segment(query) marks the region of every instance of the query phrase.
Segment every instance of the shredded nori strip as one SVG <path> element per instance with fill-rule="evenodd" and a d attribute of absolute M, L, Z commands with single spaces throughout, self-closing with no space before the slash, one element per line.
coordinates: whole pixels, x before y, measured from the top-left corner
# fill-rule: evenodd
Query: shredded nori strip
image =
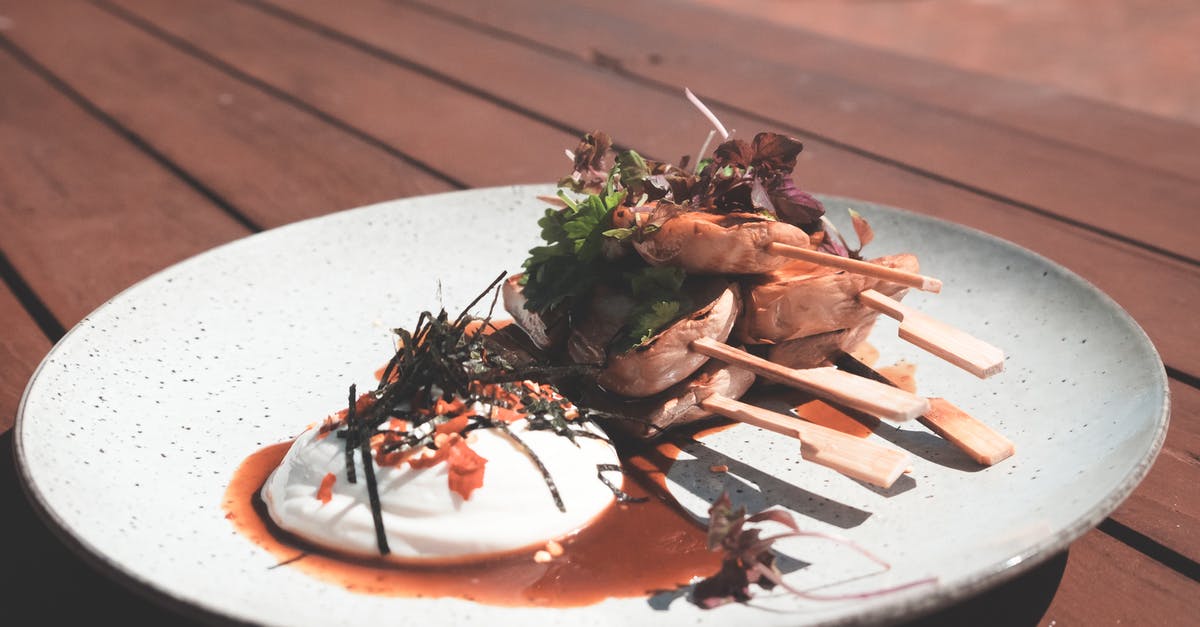
<path fill-rule="evenodd" d="M 295 556 L 279 562 L 271 566 L 267 567 L 267 570 L 271 570 L 296 562 L 309 556 L 311 554 L 308 552 L 302 552 Z"/>
<path fill-rule="evenodd" d="M 346 424 L 345 438 L 346 440 L 345 457 L 347 481 L 351 484 L 356 483 L 356 470 L 354 464 L 354 453 L 356 446 L 355 440 L 359 432 L 355 429 L 356 409 L 356 386 L 352 384 L 349 389 L 349 397 Z M 343 434 L 339 431 L 339 435 Z"/>
<path fill-rule="evenodd" d="M 510 437 L 525 453 L 537 467 L 541 473 L 546 484 L 557 507 L 560 511 L 565 513 L 565 507 L 555 483 L 548 470 L 540 459 L 529 446 L 508 428 L 507 424 L 502 422 L 498 422 L 493 425 Z"/>
<path fill-rule="evenodd" d="M 623 475 L 623 470 L 620 466 L 612 464 L 597 464 L 597 476 L 613 493 L 619 503 L 639 503 L 649 501 L 648 497 L 634 497 L 621 489 L 609 480 L 604 474 L 606 472 L 621 472 Z"/>
<path fill-rule="evenodd" d="M 610 444 L 612 443 L 611 439 L 603 435 L 584 429 L 573 429 L 567 428 L 565 436 L 571 438 L 573 442 L 575 437 L 584 437 L 599 440 Z"/>
<path fill-rule="evenodd" d="M 386 555 L 390 553 L 382 518 L 382 511 L 374 469 L 374 462 L 370 449 L 370 438 L 358 433 L 359 442 L 370 506 L 375 529 L 378 547 L 381 555 Z M 348 416 L 353 415 L 356 402 L 356 384 L 351 384 L 349 393 L 350 405 Z"/>
<path fill-rule="evenodd" d="M 588 409 L 586 415 L 588 419 L 593 419 L 598 418 L 610 421 L 626 422 L 633 423 L 646 428 L 647 432 L 652 434 L 646 437 L 656 437 L 665 429 L 645 419 L 618 413 Z"/>

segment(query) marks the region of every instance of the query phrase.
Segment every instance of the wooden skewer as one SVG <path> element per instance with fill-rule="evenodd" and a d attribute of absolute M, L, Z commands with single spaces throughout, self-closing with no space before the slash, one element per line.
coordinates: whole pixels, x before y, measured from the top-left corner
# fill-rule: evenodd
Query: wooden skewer
<path fill-rule="evenodd" d="M 944 399 L 931 397 L 929 411 L 916 420 L 941 437 L 949 441 L 977 462 L 986 466 L 993 465 L 1013 455 L 1015 451 L 1015 445 L 1007 438 Z M 894 386 L 895 384 L 886 377 L 848 354 L 842 353 L 835 361 L 838 367 L 848 372 Z"/>
<path fill-rule="evenodd" d="M 776 242 L 767 245 L 767 253 L 818 264 L 899 284 L 934 293 L 941 292 L 942 282 L 938 279 L 881 265 Z"/>
<path fill-rule="evenodd" d="M 855 479 L 884 488 L 890 488 L 910 464 L 910 454 L 818 425 L 714 394 L 700 401 L 703 408 L 714 413 L 800 440 L 802 459 L 830 468 Z"/>
<path fill-rule="evenodd" d="M 692 350 L 707 356 L 748 370 L 759 376 L 804 390 L 820 398 L 826 398 L 851 408 L 876 416 L 896 421 L 908 421 L 930 410 L 927 399 L 879 382 L 861 377 L 829 367 L 805 369 L 792 369 L 753 355 L 709 338 L 700 338 L 691 343 Z"/>
<path fill-rule="evenodd" d="M 1004 355 L 1002 350 L 917 310 L 907 306 L 874 290 L 865 290 L 859 294 L 859 302 L 901 322 L 899 329 L 899 337 L 983 379 L 1003 371 Z"/>
<path fill-rule="evenodd" d="M 943 398 L 930 398 L 931 410 L 925 414 L 922 423 L 940 436 L 952 442 L 979 463 L 986 466 L 993 465 L 1013 455 L 1016 448 L 1011 441 Z"/>

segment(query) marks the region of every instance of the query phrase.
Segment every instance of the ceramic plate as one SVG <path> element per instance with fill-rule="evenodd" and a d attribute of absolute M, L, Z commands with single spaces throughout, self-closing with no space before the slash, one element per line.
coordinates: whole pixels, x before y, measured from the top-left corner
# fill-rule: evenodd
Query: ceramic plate
<path fill-rule="evenodd" d="M 15 444 L 24 479 L 49 520 L 110 571 L 172 602 L 225 618 L 279 624 L 375 624 L 380 617 L 419 616 L 424 624 L 456 624 L 473 618 L 529 624 L 687 624 L 790 624 L 892 618 L 926 610 L 998 582 L 1065 547 L 1115 508 L 1146 473 L 1164 437 L 1167 418 L 1166 378 L 1160 360 L 1143 332 L 1114 302 L 1069 271 L 1019 247 L 965 228 L 889 208 L 841 199 L 827 199 L 831 215 L 840 219 L 850 205 L 870 219 L 878 236 L 868 253 L 917 252 L 924 272 L 946 281 L 941 295 L 914 293 L 905 301 L 1006 349 L 1006 372 L 981 381 L 896 340 L 896 324 L 881 320 L 872 337 L 885 362 L 915 361 L 922 393 L 948 398 L 1015 441 L 1017 456 L 983 470 L 915 424 L 873 435 L 914 452 L 913 471 L 885 492 L 798 461 L 795 443 L 746 426 L 725 430 L 688 449 L 669 475 L 671 489 L 683 505 L 703 515 L 709 500 L 724 489 L 752 509 L 776 505 L 793 510 L 803 527 L 852 539 L 893 565 L 887 573 L 834 541 L 813 540 L 784 547 L 790 582 L 830 593 L 857 592 L 936 576 L 936 582 L 894 594 L 855 601 L 815 602 L 764 593 L 752 603 L 703 612 L 680 596 L 616 599 L 579 609 L 497 608 L 454 599 L 400 599 L 359 595 L 276 564 L 276 559 L 233 531 L 221 508 L 221 497 L 238 463 L 262 446 L 283 441 L 342 403 L 349 382 L 365 385 L 392 350 L 390 327 L 411 325 L 423 309 L 460 309 L 503 269 L 515 270 L 537 238 L 538 186 L 466 191 L 385 203 L 287 226 L 223 246 L 163 271 L 119 295 L 87 317 L 52 350 L 29 385 L 18 416 Z M 715 462 L 731 466 L 723 476 L 707 470 Z"/>

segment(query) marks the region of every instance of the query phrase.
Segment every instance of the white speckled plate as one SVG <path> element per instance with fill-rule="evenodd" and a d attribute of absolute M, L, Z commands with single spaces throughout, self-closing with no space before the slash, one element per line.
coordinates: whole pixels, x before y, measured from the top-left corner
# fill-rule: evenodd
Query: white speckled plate
<path fill-rule="evenodd" d="M 1015 246 L 958 226 L 884 207 L 830 198 L 831 214 L 840 218 L 851 204 L 869 218 L 879 236 L 870 253 L 918 252 L 925 272 L 946 281 L 941 295 L 912 294 L 907 301 L 1003 347 L 1009 355 L 1006 372 L 982 382 L 895 340 L 895 324 L 883 320 L 872 337 L 887 363 L 902 358 L 916 362 L 922 392 L 948 398 L 1016 441 L 1017 457 L 981 470 L 915 425 L 886 436 L 915 454 L 914 472 L 888 491 L 876 490 L 797 460 L 795 444 L 748 427 L 736 427 L 707 438 L 670 472 L 673 491 L 686 506 L 703 513 L 706 500 L 727 486 L 738 501 L 755 508 L 774 504 L 792 509 L 806 528 L 842 534 L 890 561 L 894 568 L 883 574 L 839 545 L 815 540 L 787 547 L 792 582 L 833 592 L 878 588 L 935 575 L 938 582 L 892 595 L 851 602 L 806 602 L 765 594 L 753 604 L 702 612 L 682 598 L 616 599 L 580 609 L 495 608 L 457 600 L 396 599 L 357 595 L 288 568 L 269 569 L 277 560 L 233 531 L 219 504 L 232 472 L 245 457 L 266 444 L 282 441 L 343 402 L 348 383 L 369 384 L 373 371 L 390 353 L 389 327 L 411 325 L 420 310 L 462 307 L 502 269 L 516 269 L 535 239 L 538 186 L 464 192 L 385 203 L 288 226 L 227 245 L 172 267 L 122 293 L 82 321 L 50 353 L 31 382 L 21 405 L 15 439 L 24 480 L 48 519 L 112 572 L 168 600 L 212 615 L 263 623 L 364 625 L 386 616 L 420 616 L 424 624 L 457 624 L 472 619 L 528 624 L 759 624 L 796 624 L 900 617 L 929 609 L 1004 579 L 1061 549 L 1112 511 L 1146 473 L 1164 437 L 1167 420 L 1166 378 L 1160 360 L 1143 332 L 1115 303 L 1067 270 Z M 718 477 L 707 468 L 718 459 L 732 470 Z"/>

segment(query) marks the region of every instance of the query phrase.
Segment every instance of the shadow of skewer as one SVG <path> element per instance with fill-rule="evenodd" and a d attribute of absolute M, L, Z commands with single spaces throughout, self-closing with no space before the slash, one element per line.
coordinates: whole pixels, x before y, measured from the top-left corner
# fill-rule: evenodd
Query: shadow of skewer
<path fill-rule="evenodd" d="M 872 513 L 833 500 L 806 490 L 739 460 L 731 459 L 707 446 L 702 442 L 693 440 L 680 448 L 695 459 L 678 459 L 671 467 L 668 478 L 683 489 L 710 503 L 716 501 L 722 493 L 728 491 L 736 506 L 745 506 L 749 512 L 758 512 L 776 505 L 816 520 L 843 529 L 848 529 L 861 525 Z M 728 466 L 728 473 L 714 473 L 709 469 L 716 465 Z"/>

